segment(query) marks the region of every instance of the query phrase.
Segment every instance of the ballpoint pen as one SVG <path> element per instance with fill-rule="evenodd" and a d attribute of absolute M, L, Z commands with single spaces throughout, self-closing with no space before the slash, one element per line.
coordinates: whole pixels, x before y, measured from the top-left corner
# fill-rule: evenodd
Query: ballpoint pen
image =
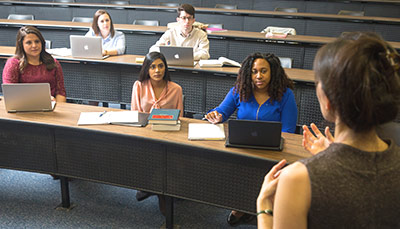
<path fill-rule="evenodd" d="M 99 116 L 100 117 L 102 117 L 105 113 L 106 115 L 107 111 L 102 112 Z"/>

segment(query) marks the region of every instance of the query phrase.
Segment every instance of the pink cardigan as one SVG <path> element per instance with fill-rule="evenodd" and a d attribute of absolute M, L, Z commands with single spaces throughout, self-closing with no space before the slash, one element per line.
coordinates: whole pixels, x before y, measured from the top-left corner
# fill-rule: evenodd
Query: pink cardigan
<path fill-rule="evenodd" d="M 131 106 L 131 110 L 137 110 L 141 112 L 151 112 L 152 109 L 161 109 L 159 108 L 168 109 L 181 109 L 180 116 L 183 116 L 183 110 L 182 89 L 179 85 L 169 80 L 157 101 L 156 99 L 153 88 L 149 80 L 143 81 L 145 82 L 136 81 L 133 86 L 132 93 Z"/>

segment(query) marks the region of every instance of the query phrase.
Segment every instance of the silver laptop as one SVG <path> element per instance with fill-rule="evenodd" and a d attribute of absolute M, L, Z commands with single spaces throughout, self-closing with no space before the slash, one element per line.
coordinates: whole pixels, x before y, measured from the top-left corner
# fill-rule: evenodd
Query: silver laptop
<path fill-rule="evenodd" d="M 240 120 L 228 120 L 228 131 L 229 135 L 225 144 L 228 147 L 251 148 L 257 149 L 272 150 L 282 150 L 284 141 L 281 135 L 282 125 L 280 122 L 264 121 Z"/>
<path fill-rule="evenodd" d="M 101 37 L 90 37 L 75 35 L 70 35 L 70 39 L 71 53 L 72 57 L 84 58 L 99 59 L 104 59 L 108 57 L 109 56 L 103 56 L 102 53 L 102 41 Z"/>
<path fill-rule="evenodd" d="M 160 46 L 160 51 L 165 57 L 167 61 L 168 65 L 183 66 L 189 66 L 193 67 L 194 65 L 193 48 L 191 47 L 168 46 Z"/>
<path fill-rule="evenodd" d="M 2 88 L 3 92 L 5 105 L 7 112 L 14 112 L 37 111 L 53 111 L 56 104 L 56 102 L 51 100 L 51 96 L 50 87 L 49 83 L 17 83 L 15 84 L 2 84 Z"/>

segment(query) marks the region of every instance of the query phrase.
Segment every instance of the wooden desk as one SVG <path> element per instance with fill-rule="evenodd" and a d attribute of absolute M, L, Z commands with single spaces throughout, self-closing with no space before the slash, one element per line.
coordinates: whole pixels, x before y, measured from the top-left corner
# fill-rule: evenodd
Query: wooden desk
<path fill-rule="evenodd" d="M 150 125 L 145 128 L 109 125 L 77 126 L 77 121 L 81 112 L 111 110 L 115 109 L 64 103 L 58 103 L 53 112 L 39 112 L 10 114 L 5 111 L 4 102 L 0 101 L 0 152 L 0 167 L 4 168 L 60 175 L 62 178 L 63 207 L 69 207 L 69 199 L 68 182 L 64 177 L 70 177 L 135 189 L 148 191 L 169 197 L 177 197 L 230 209 L 234 209 L 255 214 L 255 202 L 265 174 L 277 160 L 285 158 L 290 162 L 311 156 L 301 148 L 301 135 L 282 133 L 285 139 L 283 152 L 230 148 L 226 148 L 223 141 L 187 141 L 188 123 L 202 121 L 183 118 L 181 132 L 152 132 Z M 168 211 L 167 225 L 171 226 L 173 221 L 172 214 L 173 210 L 172 201 L 169 201 Z"/>
<path fill-rule="evenodd" d="M 274 1 L 270 4 L 266 4 L 261 1 L 244 4 L 239 1 L 234 1 L 239 5 L 249 6 L 253 9 L 240 9 L 234 10 L 210 8 L 211 7 L 196 7 L 196 20 L 205 23 L 223 23 L 224 27 L 230 30 L 237 30 L 258 32 L 268 26 L 293 27 L 296 29 L 298 34 L 321 36 L 337 37 L 344 31 L 374 31 L 380 33 L 386 40 L 393 41 L 399 41 L 400 34 L 399 30 L 400 24 L 400 18 L 392 17 L 360 16 L 337 15 L 337 11 L 324 13 L 304 12 L 310 8 L 316 8 L 315 3 L 322 7 L 326 4 L 344 4 L 342 3 L 320 3 L 312 1 L 285 3 L 281 7 L 299 7 L 301 12 L 297 13 L 278 12 L 274 11 L 273 5 L 282 5 Z M 13 1 L 0 1 L 8 10 L 4 10 L 4 14 L 8 15 L 9 13 L 34 14 L 36 19 L 45 20 L 58 20 L 71 21 L 73 16 L 91 16 L 98 8 L 105 8 L 111 13 L 114 23 L 123 24 L 130 24 L 136 19 L 144 19 L 149 18 L 149 13 L 153 13 L 152 18 L 160 21 L 161 25 L 165 25 L 176 20 L 176 13 L 174 7 L 169 7 L 154 5 L 116 5 L 101 3 L 61 3 L 45 2 Z M 388 12 L 392 12 L 388 15 L 399 15 L 394 13 L 400 9 L 397 5 L 390 6 L 377 13 L 373 13 L 375 7 L 371 7 L 367 8 L 367 13 L 372 10 L 372 15 L 379 15 Z M 330 5 L 325 8 L 336 8 Z M 137 3 L 137 1 L 133 1 L 130 3 Z M 158 4 L 156 0 L 153 4 Z M 365 3 L 359 3 L 360 6 Z M 360 10 L 364 8 L 359 6 Z"/>
<path fill-rule="evenodd" d="M 97 60 L 81 59 L 69 57 L 56 57 L 62 65 L 67 96 L 70 99 L 98 101 L 117 103 L 130 104 L 133 84 L 138 77 L 141 65 L 135 62 L 136 55 L 124 55 L 120 56 L 113 56 L 103 60 Z M 185 97 L 185 113 L 189 115 L 193 113 L 204 114 L 209 110 L 219 105 L 235 82 L 238 70 L 239 69 L 234 67 L 220 68 L 179 67 L 169 66 L 172 80 L 182 86 Z M 298 108 L 298 125 L 304 124 L 308 125 L 313 122 L 320 126 L 326 126 L 327 124 L 321 114 L 318 101 L 315 92 L 313 71 L 301 69 L 284 69 L 289 77 L 294 80 L 296 84 L 294 91 Z M 8 47 L 0 46 L 0 57 L 7 58 L 13 55 L 14 51 L 14 47 Z M 2 59 L 0 66 L 0 71 L 2 71 L 6 59 Z"/>
<path fill-rule="evenodd" d="M 264 34 L 257 32 L 229 31 L 209 34 L 211 58 L 216 59 L 221 56 L 225 56 L 241 63 L 247 55 L 256 51 L 269 52 L 281 57 L 289 57 L 293 59 L 293 68 L 311 69 L 315 55 L 320 46 L 335 39 L 330 37 L 295 35 L 297 36 L 289 36 L 285 39 L 269 38 L 265 38 Z M 88 23 L 81 23 L 60 21 L 26 20 L 12 20 L 0 19 L 0 45 L 5 46 L 14 46 L 16 33 L 22 25 L 33 25 L 38 27 L 46 39 L 51 40 L 54 48 L 69 47 L 69 35 L 73 34 L 78 35 L 84 35 L 91 25 Z M 134 54 L 143 55 L 147 54 L 149 47 L 155 43 L 167 28 L 163 26 L 158 27 L 121 24 L 116 24 L 115 28 L 125 33 L 127 47 L 126 54 Z M 400 49 L 400 42 L 390 42 L 393 47 Z"/>

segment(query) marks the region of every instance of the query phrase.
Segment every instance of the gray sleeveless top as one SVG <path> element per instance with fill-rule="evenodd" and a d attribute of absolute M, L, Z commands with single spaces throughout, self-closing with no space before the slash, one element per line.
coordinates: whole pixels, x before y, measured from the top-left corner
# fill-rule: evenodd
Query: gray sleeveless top
<path fill-rule="evenodd" d="M 308 228 L 400 228 L 400 148 L 392 141 L 386 141 L 389 145 L 388 150 L 381 152 L 365 152 L 344 144 L 333 143 L 324 151 L 310 158 L 299 161 L 307 167 L 311 183 L 311 203 L 308 215 Z"/>

